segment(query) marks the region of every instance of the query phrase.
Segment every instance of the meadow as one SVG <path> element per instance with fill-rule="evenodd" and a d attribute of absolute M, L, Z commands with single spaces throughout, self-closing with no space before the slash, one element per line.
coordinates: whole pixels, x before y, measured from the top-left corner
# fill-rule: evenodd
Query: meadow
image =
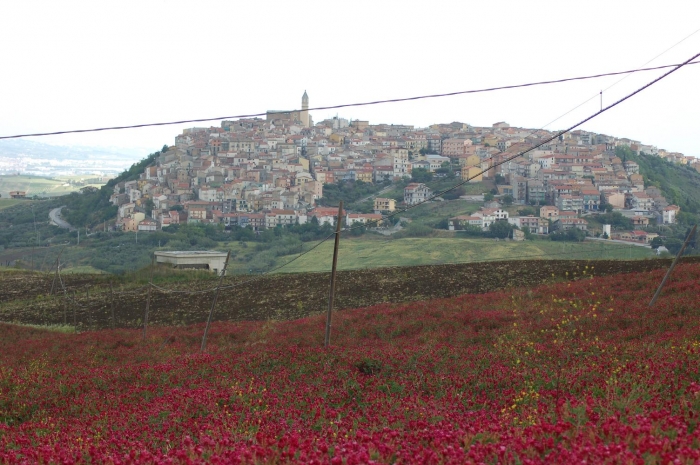
<path fill-rule="evenodd" d="M 22 202 L 27 202 L 27 201 L 19 199 L 4 198 L 0 198 L 0 210 L 2 210 L 16 205 Z"/>
<path fill-rule="evenodd" d="M 2 175 L 0 178 L 0 192 L 4 196 L 11 191 L 25 191 L 28 197 L 36 195 L 42 197 L 51 197 L 63 195 L 77 191 L 83 186 L 78 186 L 68 183 L 71 181 L 96 177 L 92 175 L 68 176 L 64 176 L 53 178 L 29 175 Z M 89 184 L 92 186 L 99 187 L 104 184 Z"/>
<path fill-rule="evenodd" d="M 591 259 L 632 259 L 651 258 L 655 256 L 653 250 L 646 248 L 602 241 L 572 242 L 557 242 L 546 240 L 523 241 L 519 242 L 477 238 L 449 237 L 405 238 L 399 239 L 369 236 L 357 238 L 342 238 L 339 247 L 338 269 L 344 270 L 393 266 L 408 266 L 505 260 L 570 259 L 582 260 Z M 317 272 L 330 270 L 333 251 L 333 241 L 328 241 L 279 271 L 284 272 Z M 278 263 L 284 264 L 297 256 L 297 255 L 278 258 Z"/>
<path fill-rule="evenodd" d="M 597 277 L 595 266 L 580 266 L 573 282 L 570 275 L 551 277 L 562 281 L 547 285 L 403 304 L 388 303 L 334 313 L 330 348 L 323 349 L 324 317 L 314 316 L 294 321 L 214 323 L 205 353 L 199 353 L 203 325 L 151 328 L 144 341 L 140 330 L 119 329 L 69 334 L 3 324 L 0 345 L 0 463 L 344 463 L 696 463 L 700 458 L 700 310 L 696 303 L 699 292 L 700 264 L 680 264 L 655 307 L 647 305 L 665 270 Z"/>

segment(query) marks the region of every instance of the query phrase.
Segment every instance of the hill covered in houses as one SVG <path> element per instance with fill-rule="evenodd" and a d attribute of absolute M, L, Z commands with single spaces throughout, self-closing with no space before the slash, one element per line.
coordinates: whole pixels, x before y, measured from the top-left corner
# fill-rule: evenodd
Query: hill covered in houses
<path fill-rule="evenodd" d="M 346 224 L 381 222 L 381 215 L 425 201 L 438 191 L 468 180 L 481 186 L 485 197 L 471 196 L 470 201 L 484 202 L 482 210 L 449 219 L 450 229 L 470 228 L 484 232 L 501 219 L 532 234 L 546 234 L 575 228 L 585 232 L 589 230 L 588 214 L 615 211 L 631 221 L 631 231 L 611 231 L 615 238 L 627 240 L 631 232 L 655 225 L 676 223 L 680 215 L 686 223 L 692 223 L 700 209 L 696 194 L 700 181 L 698 160 L 636 141 L 576 130 L 495 168 L 488 168 L 551 137 L 553 132 L 512 127 L 502 122 L 485 128 L 462 123 L 438 124 L 425 128 L 402 125 L 377 124 L 334 118 L 313 125 L 300 121 L 298 113 L 269 113 L 267 118 L 222 122 L 220 127 L 187 129 L 175 138 L 175 144 L 153 154 L 99 191 L 84 193 L 100 200 L 99 204 L 76 200 L 68 206 L 67 219 L 95 226 L 109 219 L 112 230 L 152 232 L 178 224 L 222 224 L 227 228 L 246 227 L 256 232 L 280 226 L 301 225 L 310 222 L 335 223 L 338 199 L 350 205 L 344 217 Z M 501 208 L 512 205 L 537 209 L 520 209 L 529 215 L 516 215 Z"/>
<path fill-rule="evenodd" d="M 45 218 L 47 210 L 64 204 L 63 219 L 98 239 L 83 241 L 84 246 L 109 247 L 140 255 L 141 245 L 171 249 L 230 248 L 230 241 L 239 241 L 246 271 L 262 271 L 276 264 L 279 257 L 304 251 L 304 243 L 320 239 L 329 234 L 337 219 L 339 200 L 344 200 L 343 220 L 357 237 L 376 232 L 386 238 L 483 236 L 496 238 L 581 241 L 590 236 L 656 247 L 664 243 L 671 252 L 678 250 L 689 225 L 697 222 L 700 211 L 700 164 L 697 159 L 633 140 L 579 130 L 564 135 L 508 162 L 500 163 L 541 143 L 555 132 L 513 127 L 504 122 L 482 127 L 456 122 L 423 128 L 394 124 L 371 124 L 367 121 L 333 118 L 315 123 L 300 112 L 271 112 L 265 117 L 222 122 L 219 126 L 185 129 L 174 141 L 135 164 L 101 188 L 92 187 L 25 210 L 6 209 L 0 219 L 0 245 L 8 249 L 68 241 L 76 244 L 77 234 L 36 223 L 36 217 Z M 124 265 L 109 266 L 117 255 L 110 253 L 85 263 L 97 269 L 119 272 Z M 133 244 L 120 235 L 140 234 Z M 256 243 L 253 250 L 243 250 L 250 241 Z M 442 191 L 440 198 L 424 202 Z"/>

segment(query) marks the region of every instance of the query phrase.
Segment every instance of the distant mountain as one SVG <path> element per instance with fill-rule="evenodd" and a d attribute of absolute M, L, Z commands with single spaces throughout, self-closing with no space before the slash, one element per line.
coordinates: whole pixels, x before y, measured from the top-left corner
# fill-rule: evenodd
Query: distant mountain
<path fill-rule="evenodd" d="M 51 160 L 83 160 L 88 157 L 95 158 L 108 158 L 112 159 L 116 158 L 129 161 L 126 165 L 138 161 L 149 153 L 145 150 L 123 148 L 109 147 L 65 146 L 52 145 L 25 139 L 0 140 L 0 157 L 13 158 L 22 158 L 26 157 Z"/>

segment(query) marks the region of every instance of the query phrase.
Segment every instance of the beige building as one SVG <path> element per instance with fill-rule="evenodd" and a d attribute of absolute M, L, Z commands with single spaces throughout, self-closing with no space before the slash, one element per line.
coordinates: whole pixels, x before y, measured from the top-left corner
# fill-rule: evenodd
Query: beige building
<path fill-rule="evenodd" d="M 462 180 L 469 180 L 469 182 L 479 182 L 483 180 L 482 169 L 478 166 L 471 166 L 467 167 L 462 167 L 461 174 Z"/>
<path fill-rule="evenodd" d="M 469 139 L 447 139 L 442 142 L 442 156 L 455 157 L 468 153 L 468 147 L 472 146 L 472 141 Z"/>
<path fill-rule="evenodd" d="M 172 251 L 164 252 L 159 250 L 154 253 L 157 263 L 165 263 L 173 265 L 173 268 L 186 269 L 203 269 L 211 271 L 218 275 L 223 271 L 227 253 L 212 251 Z"/>
<path fill-rule="evenodd" d="M 384 198 L 375 198 L 374 203 L 374 212 L 391 212 L 395 211 L 396 206 L 396 202 L 394 199 Z"/>

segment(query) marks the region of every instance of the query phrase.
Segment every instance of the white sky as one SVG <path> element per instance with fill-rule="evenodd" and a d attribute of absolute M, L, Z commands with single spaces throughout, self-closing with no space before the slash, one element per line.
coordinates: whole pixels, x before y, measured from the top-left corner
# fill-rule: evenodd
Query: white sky
<path fill-rule="evenodd" d="M 0 18 L 0 135 L 232 115 L 298 108 L 303 91 L 307 89 L 312 107 L 317 106 L 454 91 L 637 68 L 700 28 L 700 1 L 438 1 L 250 1 L 36 1 L 4 1 Z M 540 128 L 619 79 L 615 77 L 577 83 L 341 110 L 338 116 L 387 123 L 425 125 L 458 121 L 484 126 L 503 120 L 514 126 Z M 689 155 L 700 156 L 700 64 L 684 68 L 620 106 L 584 125 L 582 129 L 635 139 Z M 186 125 L 37 138 L 44 143 L 134 147 L 152 151 L 172 142 Z M 648 65 L 677 64 L 700 52 L 699 31 Z M 631 76 L 604 93 L 604 105 L 614 101 L 662 73 L 657 71 Z M 599 109 L 597 98 L 546 128 L 565 128 Z M 314 112 L 316 122 L 336 112 Z"/>

